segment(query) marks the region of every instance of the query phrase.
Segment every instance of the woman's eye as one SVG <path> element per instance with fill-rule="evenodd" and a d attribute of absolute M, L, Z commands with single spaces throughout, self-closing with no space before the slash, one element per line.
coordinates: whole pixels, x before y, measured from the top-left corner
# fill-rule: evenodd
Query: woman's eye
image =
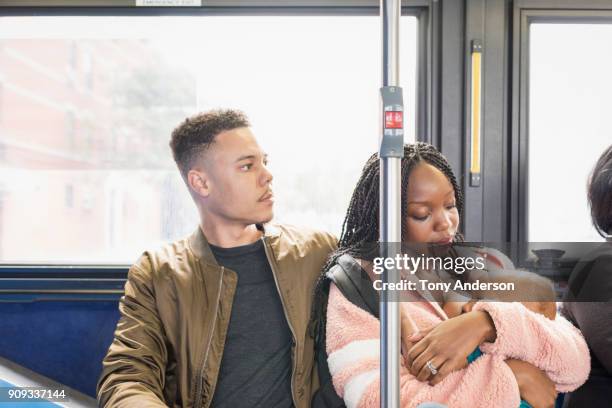
<path fill-rule="evenodd" d="M 452 204 L 450 204 L 445 207 L 449 210 L 450 210 L 454 208 L 456 208 L 456 204 L 454 203 Z"/>
<path fill-rule="evenodd" d="M 419 221 L 424 221 L 430 216 L 428 215 L 422 216 L 412 215 L 411 217 L 416 220 Z"/>

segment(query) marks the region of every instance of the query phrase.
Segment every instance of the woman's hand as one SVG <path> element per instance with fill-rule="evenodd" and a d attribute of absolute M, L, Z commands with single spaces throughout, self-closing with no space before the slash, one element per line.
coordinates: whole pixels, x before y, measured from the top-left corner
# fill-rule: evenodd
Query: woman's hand
<path fill-rule="evenodd" d="M 418 329 L 411 319 L 401 303 L 400 304 L 400 317 L 401 339 L 401 351 L 403 356 L 406 356 L 408 352 L 412 347 L 416 343 L 407 339 L 418 333 Z"/>
<path fill-rule="evenodd" d="M 557 395 L 555 385 L 544 372 L 531 364 L 520 360 L 508 359 L 506 363 L 514 373 L 519 389 L 521 397 L 526 401 L 534 408 L 550 408 L 554 407 Z"/>
<path fill-rule="evenodd" d="M 467 357 L 481 344 L 486 341 L 494 342 L 496 338 L 495 327 L 491 318 L 486 311 L 472 311 L 442 322 L 432 328 L 425 330 L 406 339 L 408 341 L 417 342 L 408 352 L 406 364 L 411 373 L 420 381 L 428 381 L 432 385 L 439 383 L 450 373 L 468 366 Z M 428 366 L 429 361 L 438 372 L 434 376 Z"/>

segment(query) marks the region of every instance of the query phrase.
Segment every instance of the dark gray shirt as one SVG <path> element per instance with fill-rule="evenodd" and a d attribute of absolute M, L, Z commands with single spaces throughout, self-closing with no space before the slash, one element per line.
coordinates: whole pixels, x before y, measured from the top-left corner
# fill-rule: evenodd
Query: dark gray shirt
<path fill-rule="evenodd" d="M 233 248 L 222 248 L 211 245 L 211 250 L 219 264 L 237 273 L 238 279 L 219 375 L 211 407 L 292 407 L 291 384 L 292 362 L 291 356 L 292 336 L 284 312 L 272 271 L 266 256 L 262 239 L 252 244 Z"/>

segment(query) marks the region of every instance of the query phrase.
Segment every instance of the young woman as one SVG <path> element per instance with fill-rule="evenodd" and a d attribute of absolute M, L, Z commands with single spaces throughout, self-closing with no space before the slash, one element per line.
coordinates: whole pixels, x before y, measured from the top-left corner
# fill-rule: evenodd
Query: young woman
<path fill-rule="evenodd" d="M 453 407 L 518 408 L 522 398 L 536 408 L 553 406 L 557 391 L 565 392 L 577 388 L 587 378 L 589 367 L 588 349 L 579 331 L 563 318 L 550 319 L 530 311 L 520 303 L 484 302 L 469 303 L 471 309 L 450 320 L 442 308 L 444 299 L 434 294 L 428 300 L 420 294 L 412 292 L 413 300 L 401 303 L 403 356 L 401 360 L 400 393 L 402 407 L 415 407 L 423 402 L 438 402 Z M 380 407 L 379 382 L 379 320 L 348 301 L 336 287 L 322 279 L 317 287 L 317 296 L 321 298 L 320 325 L 325 327 L 329 368 L 336 391 L 349 407 Z M 462 239 L 458 232 L 463 201 L 460 190 L 450 167 L 444 157 L 429 144 L 419 143 L 406 146 L 402 163 L 402 242 L 448 244 Z M 344 223 L 338 250 L 332 255 L 326 269 L 332 267 L 340 255 L 349 254 L 368 272 L 372 266 L 371 244 L 379 240 L 379 159 L 374 154 L 366 163 L 351 200 Z M 468 357 L 478 347 L 484 354 L 468 366 Z M 328 298 L 325 304 L 326 285 L 330 285 Z"/>

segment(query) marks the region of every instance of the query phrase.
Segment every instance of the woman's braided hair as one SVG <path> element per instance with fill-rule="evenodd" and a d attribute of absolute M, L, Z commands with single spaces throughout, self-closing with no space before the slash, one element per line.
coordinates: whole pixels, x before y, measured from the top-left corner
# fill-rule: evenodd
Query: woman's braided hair
<path fill-rule="evenodd" d="M 332 253 L 324 267 L 315 287 L 313 296 L 312 315 L 313 322 L 318 323 L 321 331 L 325 331 L 327 295 L 330 281 L 324 276 L 336 263 L 338 258 L 345 254 L 358 258 L 372 260 L 372 248 L 379 240 L 379 210 L 380 162 L 377 152 L 367 160 L 354 191 L 344 220 L 337 250 Z M 426 162 L 444 173 L 454 189 L 457 209 L 461 220 L 463 211 L 463 199 L 460 188 L 450 165 L 446 159 L 436 148 L 429 144 L 421 142 L 404 145 L 404 156 L 401 160 L 401 199 L 402 241 L 406 238 L 407 198 L 408 182 L 411 171 L 419 163 Z M 462 240 L 461 234 L 456 234 L 455 240 Z"/>

